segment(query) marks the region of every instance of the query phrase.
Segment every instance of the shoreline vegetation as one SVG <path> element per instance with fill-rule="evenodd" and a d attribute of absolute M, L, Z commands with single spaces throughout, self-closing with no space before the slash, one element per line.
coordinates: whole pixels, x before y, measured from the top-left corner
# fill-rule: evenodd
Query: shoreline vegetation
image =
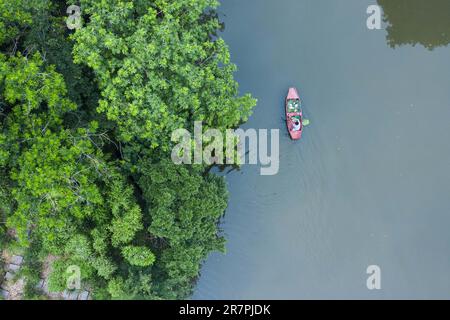
<path fill-rule="evenodd" d="M 183 299 L 190 296 L 199 274 L 201 265 L 211 251 L 225 251 L 225 240 L 219 229 L 219 222 L 227 206 L 227 188 L 223 177 L 211 174 L 207 165 L 176 165 L 171 162 L 171 134 L 175 129 L 191 127 L 195 121 L 202 121 L 205 128 L 232 129 L 247 121 L 257 101 L 248 94 L 240 97 L 234 75 L 237 67 L 231 63 L 228 47 L 218 34 L 223 27 L 215 10 L 220 5 L 218 0 L 157 0 L 111 1 L 80 0 L 82 27 L 73 32 L 66 27 L 66 0 L 0 0 L 0 249 L 25 257 L 19 275 L 25 282 L 22 299 L 45 299 L 49 298 L 38 286 L 45 268 L 49 292 L 61 292 L 67 289 L 73 267 L 79 268 L 82 290 L 89 290 L 92 299 Z M 53 257 L 51 267 L 47 266 L 48 257 Z"/>

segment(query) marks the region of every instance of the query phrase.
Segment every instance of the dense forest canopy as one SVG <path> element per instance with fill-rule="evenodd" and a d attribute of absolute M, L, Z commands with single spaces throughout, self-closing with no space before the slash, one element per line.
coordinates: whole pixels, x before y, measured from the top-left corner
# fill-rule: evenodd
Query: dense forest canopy
<path fill-rule="evenodd" d="M 65 290 L 68 266 L 76 265 L 81 268 L 82 281 L 98 299 L 122 298 L 167 299 L 186 298 L 191 292 L 201 264 L 211 250 L 224 250 L 224 240 L 218 228 L 218 222 L 227 206 L 227 191 L 224 179 L 211 174 L 208 167 L 176 165 L 170 160 L 171 132 L 178 128 L 191 128 L 195 121 L 203 121 L 204 126 L 221 129 L 232 128 L 247 120 L 256 102 L 250 95 L 240 96 L 233 75 L 236 68 L 231 62 L 227 46 L 218 34 L 222 26 L 215 11 L 217 0 L 112 0 L 106 1 L 82 0 L 77 3 L 82 9 L 82 28 L 71 31 L 66 27 L 68 0 L 0 0 L 0 217 L 0 244 L 4 247 L 15 245 L 24 251 L 30 270 L 27 285 L 29 297 L 39 297 L 32 289 L 43 260 L 50 255 L 56 257 L 50 277 L 50 290 Z"/>

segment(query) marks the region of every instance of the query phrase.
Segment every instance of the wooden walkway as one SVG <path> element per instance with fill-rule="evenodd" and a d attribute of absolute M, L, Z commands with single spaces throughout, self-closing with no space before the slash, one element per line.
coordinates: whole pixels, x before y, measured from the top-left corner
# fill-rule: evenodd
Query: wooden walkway
<path fill-rule="evenodd" d="M 7 300 L 18 300 L 22 299 L 25 285 L 25 280 L 22 278 L 18 278 L 17 273 L 20 269 L 24 261 L 23 255 L 10 255 L 5 251 L 3 251 L 2 256 L 5 262 L 4 271 L 0 270 L 0 298 Z M 64 292 L 56 293 L 50 292 L 48 288 L 48 279 L 47 281 L 48 274 L 43 273 L 42 277 L 36 287 L 44 295 L 50 299 L 59 300 L 91 300 L 90 292 L 86 290 L 65 290 Z"/>

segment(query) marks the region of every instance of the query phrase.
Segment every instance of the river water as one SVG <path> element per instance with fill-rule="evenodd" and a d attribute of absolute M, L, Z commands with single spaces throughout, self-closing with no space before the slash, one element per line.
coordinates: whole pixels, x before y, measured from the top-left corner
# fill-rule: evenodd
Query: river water
<path fill-rule="evenodd" d="M 280 170 L 276 176 L 260 176 L 258 166 L 246 165 L 238 172 L 229 173 L 226 177 L 230 191 L 230 203 L 221 226 L 228 241 L 226 254 L 213 253 L 204 265 L 193 299 L 243 299 L 450 298 L 450 49 L 447 45 L 450 30 L 438 30 L 442 36 L 428 42 L 442 45 L 430 50 L 419 44 L 409 45 L 416 34 L 427 37 L 425 27 L 435 21 L 421 17 L 414 28 L 407 28 L 391 30 L 391 44 L 400 44 L 394 47 L 388 45 L 386 23 L 381 30 L 369 30 L 366 26 L 366 8 L 376 0 L 224 0 L 219 14 L 227 26 L 222 36 L 229 44 L 233 60 L 239 67 L 236 77 L 242 93 L 251 92 L 259 101 L 253 115 L 244 128 L 280 128 Z M 287 136 L 283 119 L 283 100 L 290 85 L 298 87 L 304 102 L 304 113 L 311 121 L 301 141 L 293 142 Z M 368 290 L 366 284 L 368 265 L 378 265 L 381 269 L 381 290 Z M 395 19 L 405 13 L 397 6 L 391 17 Z M 446 6 L 445 20 L 450 16 L 450 7 Z"/>

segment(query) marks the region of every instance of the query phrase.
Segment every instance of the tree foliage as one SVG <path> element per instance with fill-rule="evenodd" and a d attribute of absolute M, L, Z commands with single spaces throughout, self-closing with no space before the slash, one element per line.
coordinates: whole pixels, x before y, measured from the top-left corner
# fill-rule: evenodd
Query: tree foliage
<path fill-rule="evenodd" d="M 81 0 L 85 22 L 84 27 L 73 33 L 64 26 L 66 2 L 54 0 L 10 1 L 0 0 L 0 211 L 2 222 L 0 233 L 6 233 L 6 226 L 15 232 L 19 245 L 33 257 L 56 256 L 49 282 L 51 291 L 65 290 L 68 266 L 77 266 L 81 269 L 82 282 L 93 290 L 95 297 L 101 299 L 171 299 L 186 298 L 191 292 L 202 262 L 212 250 L 223 251 L 225 242 L 218 228 L 218 222 L 227 206 L 227 191 L 224 179 L 210 174 L 206 166 L 179 166 L 170 162 L 171 132 L 176 128 L 192 126 L 194 121 L 203 121 L 205 127 L 223 129 L 235 127 L 247 119 L 256 101 L 249 95 L 239 96 L 238 86 L 233 77 L 236 67 L 231 63 L 227 45 L 216 33 L 222 26 L 214 10 L 219 3 L 214 0 L 167 0 L 105 1 Z M 36 276 L 40 270 L 29 270 L 28 274 Z M 29 264 L 37 269 L 41 263 Z"/>
<path fill-rule="evenodd" d="M 216 15 L 205 10 L 218 6 L 217 0 L 137 1 L 118 1 L 99 2 L 95 0 L 81 0 L 85 13 L 90 16 L 90 22 L 73 36 L 76 42 L 74 50 L 75 62 L 86 64 L 92 68 L 97 76 L 102 92 L 98 110 L 106 115 L 108 119 L 116 123 L 119 137 L 123 141 L 141 140 L 147 147 L 168 149 L 171 133 L 174 129 L 190 127 L 194 121 L 203 121 L 206 127 L 222 128 L 236 126 L 247 119 L 255 101 L 248 95 L 238 98 L 238 87 L 233 78 L 235 67 L 231 62 L 225 41 L 214 36 L 221 25 Z"/>

